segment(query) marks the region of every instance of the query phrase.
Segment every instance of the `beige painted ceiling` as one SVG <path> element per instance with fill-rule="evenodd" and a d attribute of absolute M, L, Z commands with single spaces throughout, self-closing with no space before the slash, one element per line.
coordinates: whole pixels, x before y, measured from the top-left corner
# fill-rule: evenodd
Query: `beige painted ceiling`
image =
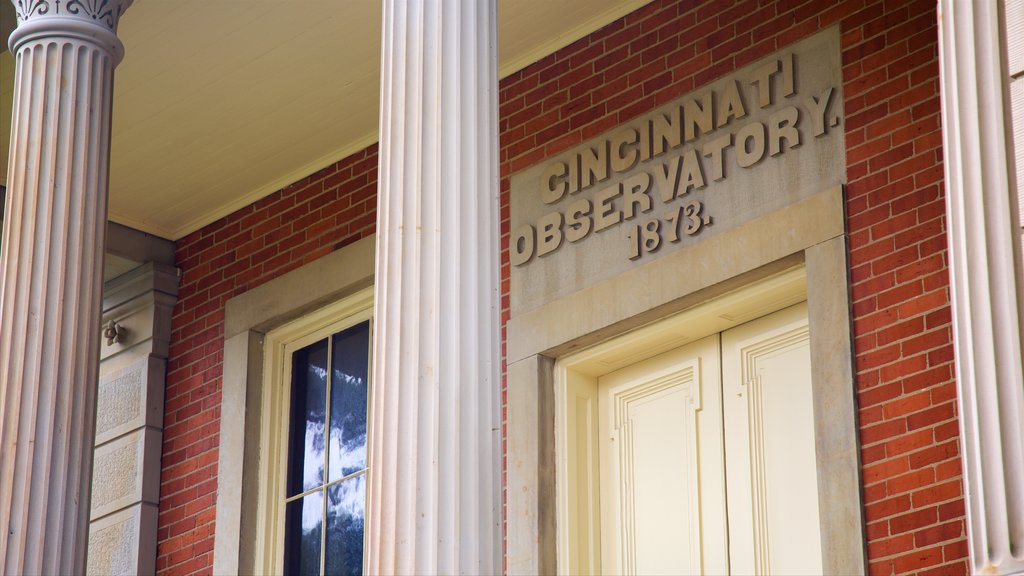
<path fill-rule="evenodd" d="M 137 0 L 121 21 L 120 32 L 127 54 L 116 72 L 110 189 L 110 220 L 174 240 L 376 141 L 379 103 L 380 0 Z M 635 9 L 649 0 L 499 0 L 499 63 L 503 77 Z M 0 158 L 7 158 L 14 65 L 9 52 L 0 55 Z M 6 182 L 6 162 L 0 162 L 0 182 Z"/>

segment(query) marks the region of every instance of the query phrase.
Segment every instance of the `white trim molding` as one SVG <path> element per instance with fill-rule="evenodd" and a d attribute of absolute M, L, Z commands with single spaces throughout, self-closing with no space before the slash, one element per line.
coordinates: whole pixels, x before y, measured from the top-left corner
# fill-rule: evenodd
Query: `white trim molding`
<path fill-rule="evenodd" d="M 1008 143 L 1008 96 L 1000 19 L 1001 2 L 941 0 L 939 6 L 942 113 L 949 258 L 962 449 L 972 571 L 984 574 L 1024 574 L 1024 384 L 1021 343 L 1021 250 L 1017 207 L 1011 187 L 1012 160 Z"/>

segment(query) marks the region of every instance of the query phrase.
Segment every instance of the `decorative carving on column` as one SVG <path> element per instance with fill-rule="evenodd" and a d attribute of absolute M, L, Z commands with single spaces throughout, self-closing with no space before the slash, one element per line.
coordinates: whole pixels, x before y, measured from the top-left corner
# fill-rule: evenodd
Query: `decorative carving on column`
<path fill-rule="evenodd" d="M 939 0 L 939 15 L 946 198 L 962 450 L 972 565 L 975 573 L 992 574 L 1024 573 L 1024 383 L 1021 342 L 1022 294 L 1019 226 L 1010 185 L 1010 160 L 1006 141 L 1008 109 L 1003 88 L 1003 62 L 998 3 Z"/>
<path fill-rule="evenodd" d="M 20 21 L 9 42 L 16 64 L 7 200 L 0 254 L 0 527 L 0 572 L 12 574 L 68 574 L 84 572 L 90 497 L 89 493 L 99 347 L 100 307 L 106 214 L 113 70 L 124 53 L 116 34 L 117 21 L 133 0 L 12 0 Z"/>
<path fill-rule="evenodd" d="M 64 0 L 62 13 L 61 0 L 13 0 L 19 21 L 24 22 L 35 16 L 58 15 L 62 14 L 74 17 L 88 17 L 115 33 L 120 18 L 124 11 L 131 2 L 104 0 Z"/>
<path fill-rule="evenodd" d="M 495 0 L 464 1 L 384 0 L 383 17 L 380 150 L 371 452 L 367 517 L 367 573 L 394 574 L 496 574 L 501 572 L 499 277 L 498 221 L 496 15 Z"/>

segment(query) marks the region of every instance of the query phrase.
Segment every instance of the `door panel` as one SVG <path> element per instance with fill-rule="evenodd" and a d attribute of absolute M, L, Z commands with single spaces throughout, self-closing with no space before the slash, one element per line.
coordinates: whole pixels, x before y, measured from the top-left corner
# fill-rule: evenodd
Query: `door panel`
<path fill-rule="evenodd" d="M 809 334 L 805 304 L 800 304 L 722 333 L 723 397 L 731 567 L 733 574 L 822 574 L 810 361 Z"/>
<path fill-rule="evenodd" d="M 717 334 L 599 378 L 600 397 L 599 426 L 601 481 L 601 553 L 603 574 L 725 574 L 728 570 L 721 408 L 720 355 Z"/>
<path fill-rule="evenodd" d="M 576 446 L 576 452 L 591 455 L 579 460 L 575 478 L 599 477 L 599 504 L 575 499 L 578 520 L 601 529 L 576 533 L 591 540 L 583 549 L 594 551 L 599 540 L 600 552 L 589 558 L 575 558 L 574 567 L 588 566 L 604 574 L 822 574 L 809 337 L 806 304 L 799 304 L 592 380 L 570 381 L 570 425 L 577 441 L 590 435 L 596 399 L 597 454 L 588 446 Z"/>

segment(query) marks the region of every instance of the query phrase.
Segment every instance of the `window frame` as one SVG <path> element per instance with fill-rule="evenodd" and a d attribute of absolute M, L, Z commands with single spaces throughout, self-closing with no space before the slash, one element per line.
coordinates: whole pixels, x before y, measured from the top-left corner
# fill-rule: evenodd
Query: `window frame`
<path fill-rule="evenodd" d="M 268 443 L 264 442 L 264 428 L 270 425 L 270 415 L 263 412 L 264 389 L 270 388 L 270 374 L 264 374 L 266 353 L 265 340 L 268 333 L 302 318 L 312 320 L 320 313 L 331 314 L 332 307 L 361 297 L 371 311 L 374 280 L 376 236 L 369 235 L 228 300 L 224 308 L 223 354 L 220 409 L 220 425 L 213 561 L 213 572 L 217 574 L 275 573 L 281 570 L 263 562 L 267 549 L 262 538 L 265 526 L 260 523 L 261 505 L 267 490 L 263 468 L 267 458 Z"/>
<path fill-rule="evenodd" d="M 373 288 L 369 287 L 339 301 L 316 310 L 266 333 L 264 337 L 264 373 L 266 377 L 262 398 L 263 425 L 261 431 L 261 445 L 266 447 L 264 457 L 260 459 L 261 490 L 257 514 L 256 566 L 261 573 L 283 574 L 286 487 L 288 458 L 288 431 L 290 416 L 292 361 L 292 353 L 310 344 L 365 321 L 370 321 L 371 356 L 373 332 Z M 368 433 L 366 455 L 370 454 L 372 439 Z M 366 474 L 370 474 L 370 463 L 367 461 Z M 368 394 L 372 384 L 368 382 Z M 370 427 L 368 410 L 368 432 Z"/>

